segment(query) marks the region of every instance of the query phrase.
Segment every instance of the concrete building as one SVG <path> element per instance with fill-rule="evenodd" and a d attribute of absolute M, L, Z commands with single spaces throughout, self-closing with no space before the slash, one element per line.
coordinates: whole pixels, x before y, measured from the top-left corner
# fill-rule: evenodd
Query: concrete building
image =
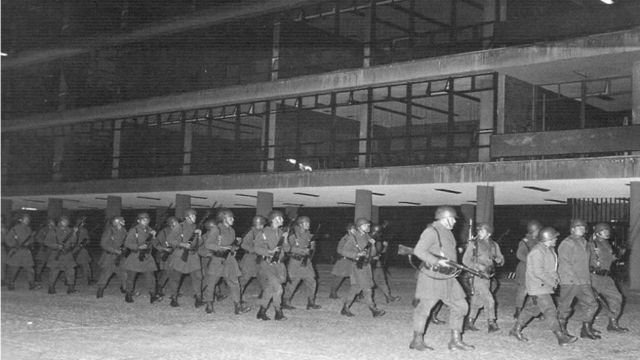
<path fill-rule="evenodd" d="M 65 211 L 104 210 L 107 217 L 128 209 L 164 208 L 174 203 L 177 216 L 188 207 L 209 207 L 211 203 L 232 208 L 248 207 L 263 215 L 274 208 L 353 208 L 353 216 L 377 220 L 380 208 L 458 205 L 466 218 L 493 223 L 495 206 L 567 204 L 572 214 L 593 223 L 604 221 L 621 224 L 630 253 L 631 288 L 640 288 L 640 3 L 620 0 L 608 5 L 598 0 L 399 0 L 152 1 L 59 2 L 59 9 L 38 0 L 2 5 L 2 65 L 2 214 L 30 207 L 57 217 Z"/>

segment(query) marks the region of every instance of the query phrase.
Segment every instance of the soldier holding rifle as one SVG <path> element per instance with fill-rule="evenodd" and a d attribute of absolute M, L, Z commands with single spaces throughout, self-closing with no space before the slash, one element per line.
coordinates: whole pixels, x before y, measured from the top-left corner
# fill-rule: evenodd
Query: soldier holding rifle
<path fill-rule="evenodd" d="M 255 250 L 260 262 L 258 277 L 264 290 L 263 297 L 258 302 L 260 308 L 257 314 L 257 318 L 263 320 L 270 320 L 266 313 L 270 303 L 272 302 L 275 312 L 274 320 L 286 320 L 281 307 L 281 302 L 283 291 L 283 284 L 286 280 L 287 276 L 285 265 L 282 261 L 282 247 L 287 235 L 281 230 L 284 220 L 282 212 L 275 210 L 268 214 L 269 226 L 264 228 L 262 236 L 255 239 Z"/>
<path fill-rule="evenodd" d="M 37 250 L 34 251 L 34 258 L 35 282 L 42 282 L 41 276 L 46 265 L 46 262 L 50 255 L 51 249 L 44 245 L 44 241 L 48 233 L 55 230 L 56 224 L 55 219 L 50 218 L 46 220 L 45 225 L 41 227 L 38 231 L 35 236 L 35 241 Z"/>
<path fill-rule="evenodd" d="M 123 217 L 119 216 L 114 216 L 104 230 L 101 237 L 100 246 L 104 250 L 97 264 L 101 269 L 100 275 L 97 282 L 97 289 L 96 298 L 102 298 L 106 287 L 111 277 L 114 273 L 120 278 L 121 289 L 126 286 L 126 274 L 121 265 L 122 249 L 127 232 L 125 228 L 125 221 Z"/>
<path fill-rule="evenodd" d="M 86 217 L 82 217 L 79 222 L 77 235 L 78 237 L 78 241 L 77 246 L 74 252 L 74 257 L 79 268 L 81 268 L 84 276 L 85 276 L 88 285 L 91 285 L 95 283 L 92 269 L 91 265 L 92 263 L 92 259 L 87 249 L 90 239 L 89 233 L 85 225 Z"/>
<path fill-rule="evenodd" d="M 48 294 L 56 294 L 55 283 L 61 271 L 65 273 L 68 294 L 76 293 L 75 286 L 75 271 L 76 263 L 73 257 L 72 250 L 77 246 L 77 227 L 69 228 L 69 218 L 63 215 L 59 220 L 58 225 L 54 231 L 49 233 L 45 240 L 45 246 L 49 247 L 52 251 L 47 262 L 47 266 L 50 270 L 49 287 Z"/>
<path fill-rule="evenodd" d="M 383 226 L 376 224 L 371 227 L 370 235 L 375 241 L 376 254 L 372 259 L 371 264 L 375 286 L 375 288 L 380 290 L 385 297 L 387 303 L 392 303 L 400 300 L 400 296 L 395 296 L 391 294 L 387 273 L 386 265 L 384 262 L 384 258 L 388 250 L 388 242 L 384 238 Z"/>
<path fill-rule="evenodd" d="M 290 281 L 285 288 L 284 293 L 284 300 L 282 306 L 286 309 L 295 309 L 290 304 L 293 294 L 300 282 L 304 284 L 306 289 L 307 301 L 306 309 L 318 309 L 321 307 L 315 303 L 315 296 L 317 288 L 317 283 L 312 263 L 310 258 L 311 252 L 315 247 L 313 236 L 310 232 L 310 218 L 306 216 L 299 216 L 296 220 L 292 231 L 289 235 L 288 241 L 284 245 L 284 249 L 288 254 L 289 258 L 288 271 Z"/>
<path fill-rule="evenodd" d="M 257 215 L 252 220 L 252 227 L 243 238 L 241 244 L 241 248 L 245 250 L 244 254 L 240 260 L 239 264 L 241 272 L 240 282 L 241 290 L 241 296 L 243 296 L 246 289 L 251 280 L 257 277 L 258 271 L 257 256 L 255 250 L 255 242 L 257 238 L 262 236 L 264 227 L 266 224 L 266 220 L 263 216 Z"/>
<path fill-rule="evenodd" d="M 29 226 L 31 219 L 30 215 L 25 213 L 20 215 L 18 222 L 14 227 L 12 227 L 4 237 L 4 242 L 8 249 L 6 262 L 8 266 L 6 278 L 8 283 L 7 290 L 15 290 L 15 280 L 20 269 L 23 268 L 27 274 L 27 280 L 29 284 L 29 290 L 33 290 L 41 287 L 35 283 L 34 264 L 33 257 L 30 248 L 34 241 L 34 233 Z"/>
<path fill-rule="evenodd" d="M 338 253 L 339 257 L 333 267 L 331 272 L 334 277 L 333 283 L 331 287 L 329 297 L 332 299 L 339 299 L 337 292 L 344 280 L 351 276 L 351 269 L 354 265 L 352 261 L 345 257 L 341 254 L 348 239 L 354 235 L 356 231 L 355 223 L 349 223 L 346 227 L 346 234 L 342 237 L 338 243 L 336 251 Z"/>
<path fill-rule="evenodd" d="M 148 213 L 144 212 L 137 215 L 137 224 L 130 229 L 124 241 L 124 246 L 130 250 L 128 255 L 124 260 L 123 267 L 127 274 L 125 301 L 129 303 L 134 302 L 133 298 L 134 284 L 137 273 L 143 273 L 145 283 L 150 296 L 150 304 L 163 299 L 156 293 L 155 278 L 154 273 L 158 268 L 150 252 L 151 248 L 151 243 L 157 232 L 149 227 L 150 217 Z"/>
<path fill-rule="evenodd" d="M 168 242 L 167 239 L 169 235 L 179 224 L 178 218 L 174 216 L 170 216 L 166 221 L 166 226 L 160 230 L 155 239 L 152 246 L 156 249 L 155 254 L 156 262 L 158 266 L 156 288 L 156 294 L 161 297 L 164 297 L 163 290 L 169 279 L 170 268 L 169 265 L 169 257 L 173 249 Z"/>
<path fill-rule="evenodd" d="M 527 258 L 528 254 L 538 242 L 539 233 L 542 228 L 542 224 L 537 220 L 533 219 L 528 222 L 527 227 L 527 233 L 519 243 L 516 253 L 516 256 L 519 261 L 516 267 L 515 276 L 517 287 L 515 295 L 515 305 L 514 318 L 518 318 L 527 298 L 526 283 L 526 274 Z"/>
<path fill-rule="evenodd" d="M 201 306 L 202 302 L 201 298 L 202 282 L 203 277 L 202 275 L 200 259 L 196 251 L 201 240 L 201 230 L 197 229 L 196 218 L 196 211 L 188 208 L 185 212 L 185 219 L 168 234 L 167 241 L 174 250 L 171 255 L 169 261 L 170 270 L 168 286 L 168 292 L 171 297 L 171 307 L 178 307 L 178 293 L 180 281 L 184 275 L 190 275 L 193 289 L 196 300 L 196 307 Z"/>

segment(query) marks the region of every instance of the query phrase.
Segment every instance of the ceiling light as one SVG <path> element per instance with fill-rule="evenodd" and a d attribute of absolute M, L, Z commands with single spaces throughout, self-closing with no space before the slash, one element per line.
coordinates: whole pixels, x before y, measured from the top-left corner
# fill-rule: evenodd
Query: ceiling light
<path fill-rule="evenodd" d="M 299 195 L 313 197 L 319 197 L 319 195 L 315 194 L 306 193 L 300 192 L 294 192 L 294 194 Z"/>
<path fill-rule="evenodd" d="M 524 188 L 528 189 L 543 192 L 547 192 L 551 190 L 549 189 L 533 186 L 525 186 L 522 188 Z"/>
<path fill-rule="evenodd" d="M 27 207 L 21 207 L 21 210 L 26 211 L 35 211 L 39 210 L 37 208 Z"/>
<path fill-rule="evenodd" d="M 434 189 L 437 191 L 449 193 L 456 194 L 461 194 L 461 192 L 459 191 L 452 190 L 448 189 L 436 188 L 438 189 Z"/>
<path fill-rule="evenodd" d="M 337 202 L 337 204 L 342 205 L 348 205 L 355 206 L 355 203 L 341 202 Z"/>
<path fill-rule="evenodd" d="M 381 196 L 387 196 L 385 195 L 387 194 L 381 193 L 372 192 L 372 195 Z"/>
<path fill-rule="evenodd" d="M 601 2 L 608 5 L 611 5 L 615 2 L 612 0 L 601 0 Z"/>
<path fill-rule="evenodd" d="M 253 208 L 256 206 L 254 205 L 244 204 L 240 204 L 237 203 L 233 205 L 235 206 L 244 207 L 248 207 Z"/>
<path fill-rule="evenodd" d="M 237 193 L 234 195 L 244 197 L 257 198 L 257 196 L 255 195 L 245 194 L 239 193 Z"/>
<path fill-rule="evenodd" d="M 136 198 L 143 199 L 155 200 L 159 201 L 163 199 L 159 198 L 158 198 L 146 196 L 136 196 Z"/>
<path fill-rule="evenodd" d="M 191 198 L 202 199 L 206 200 L 208 199 L 207 197 L 203 197 L 199 196 L 190 195 Z"/>
<path fill-rule="evenodd" d="M 402 201 L 397 202 L 400 204 L 415 205 L 421 205 L 421 204 L 416 202 Z"/>
<path fill-rule="evenodd" d="M 282 203 L 282 205 L 291 206 L 301 207 L 305 206 L 303 204 L 291 203 Z"/>
<path fill-rule="evenodd" d="M 566 201 L 553 199 L 544 199 L 544 201 L 551 202 L 553 202 L 562 204 L 566 204 Z"/>

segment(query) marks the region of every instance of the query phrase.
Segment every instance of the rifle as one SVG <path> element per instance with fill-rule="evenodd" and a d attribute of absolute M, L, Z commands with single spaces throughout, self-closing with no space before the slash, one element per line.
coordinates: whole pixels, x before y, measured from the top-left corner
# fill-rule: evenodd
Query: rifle
<path fill-rule="evenodd" d="M 318 231 L 320 230 L 322 224 L 318 224 L 313 235 L 312 236 L 307 247 L 309 251 L 308 255 L 305 256 L 301 262 L 301 266 L 302 266 L 306 267 L 310 259 L 312 260 L 315 253 L 316 248 L 315 243 L 315 239 L 318 235 Z"/>
<path fill-rule="evenodd" d="M 430 252 L 430 254 L 434 256 L 439 260 L 445 260 L 446 266 L 452 268 L 456 269 L 458 272 L 462 271 L 467 272 L 471 274 L 488 280 L 490 278 L 485 274 L 483 273 L 468 267 L 462 264 L 459 264 L 443 256 L 436 254 Z M 414 249 L 410 247 L 399 244 L 398 247 L 398 255 L 403 256 L 407 255 L 408 256 L 414 255 Z"/>
<path fill-rule="evenodd" d="M 289 232 L 287 231 L 288 232 L 282 234 L 275 248 L 274 247 L 275 252 L 271 257 L 270 263 L 276 263 L 280 261 L 280 259 L 282 251 L 282 247 L 284 243 L 286 237 L 288 236 Z"/>
<path fill-rule="evenodd" d="M 181 261 L 187 262 L 191 252 L 196 252 L 201 242 L 201 233 L 197 233 L 194 229 L 194 232 L 189 239 L 188 242 L 191 246 L 187 249 L 184 249 L 181 255 Z M 201 229 L 205 221 L 210 217 L 212 211 L 215 207 L 218 201 L 215 201 L 210 209 L 207 209 L 205 216 L 203 216 L 196 226 L 196 230 Z"/>
<path fill-rule="evenodd" d="M 364 249 L 360 250 L 359 246 L 357 244 L 357 239 L 356 242 L 356 246 L 360 251 L 364 251 L 367 253 L 366 254 L 357 258 L 356 262 L 356 266 L 358 269 L 362 269 L 365 263 L 369 258 L 370 248 L 373 242 L 369 241 L 368 240 L 367 244 Z"/>
<path fill-rule="evenodd" d="M 139 250 L 138 253 L 138 258 L 141 263 L 145 260 L 146 256 L 151 250 L 151 244 L 154 239 L 155 241 L 156 236 L 155 233 L 152 235 L 147 237 L 145 240 L 144 244 L 148 245 L 147 246 L 146 249 Z"/>
<path fill-rule="evenodd" d="M 156 235 L 154 238 L 155 240 L 158 233 L 159 234 L 163 229 L 166 222 L 168 218 L 168 212 L 172 207 L 174 203 L 170 203 L 166 210 L 162 214 L 159 221 L 156 224 L 156 229 L 155 227 Z M 167 250 L 163 250 L 155 249 L 160 252 L 159 256 L 162 262 L 167 260 L 172 251 Z M 170 248 L 165 235 L 165 243 L 160 245 L 166 248 Z"/>
<path fill-rule="evenodd" d="M 82 217 L 76 222 L 76 226 L 74 226 L 73 230 L 64 238 L 61 245 L 62 245 L 62 249 L 58 250 L 56 255 L 54 259 L 57 261 L 60 259 L 61 255 L 66 254 L 73 250 L 76 246 L 68 246 L 67 242 L 71 239 L 71 237 L 77 233 L 79 224 L 83 222 L 86 217 Z"/>

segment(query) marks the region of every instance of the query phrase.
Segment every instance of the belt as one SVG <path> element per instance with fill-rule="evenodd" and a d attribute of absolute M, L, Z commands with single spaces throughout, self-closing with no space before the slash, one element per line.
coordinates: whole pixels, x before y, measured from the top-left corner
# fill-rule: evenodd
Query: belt
<path fill-rule="evenodd" d="M 230 250 L 219 250 L 215 251 L 212 251 L 212 255 L 218 257 L 222 258 L 226 258 L 229 254 Z"/>
<path fill-rule="evenodd" d="M 290 252 L 289 256 L 294 259 L 297 260 L 302 261 L 306 256 L 307 255 L 303 255 L 291 253 Z"/>
<path fill-rule="evenodd" d="M 609 270 L 605 269 L 595 268 L 591 268 L 590 271 L 590 273 L 601 276 L 610 276 L 611 274 L 611 272 Z"/>

